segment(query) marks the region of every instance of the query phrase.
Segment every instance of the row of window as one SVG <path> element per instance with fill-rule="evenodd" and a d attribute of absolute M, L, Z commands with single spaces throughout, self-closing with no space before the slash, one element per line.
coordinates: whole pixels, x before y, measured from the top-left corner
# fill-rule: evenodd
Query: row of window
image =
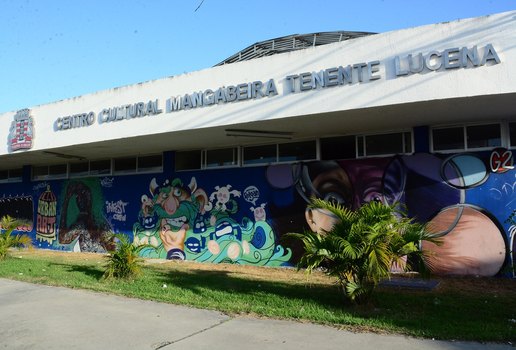
<path fill-rule="evenodd" d="M 151 172 L 160 172 L 163 168 L 163 158 L 161 154 L 156 155 L 128 157 L 90 161 L 86 161 L 53 165 L 35 166 L 32 169 L 32 179 L 37 180 L 93 176 L 108 175 L 114 174 L 118 175 Z"/>
<path fill-rule="evenodd" d="M 237 147 L 233 147 L 220 149 L 187 151 L 181 152 L 176 152 L 175 165 L 175 170 L 185 170 L 204 169 L 218 167 L 237 166 L 241 164 L 245 166 L 249 165 L 270 163 L 299 161 L 304 160 L 312 160 L 317 158 L 316 145 L 315 139 L 310 141 L 294 142 L 290 143 L 243 147 L 241 150 Z"/>
<path fill-rule="evenodd" d="M 413 153 L 414 149 L 412 133 L 408 131 L 401 132 L 333 137 L 316 140 L 254 146 L 233 147 L 220 149 L 184 151 L 176 153 L 175 170 L 193 170 L 219 167 L 240 166 L 312 160 L 350 159 L 377 156 L 387 156 L 397 154 L 408 154 Z M 497 147 L 516 147 L 516 122 L 510 122 L 507 128 L 498 123 L 492 124 L 437 127 L 431 129 L 431 143 L 430 148 L 432 152 L 455 152 L 473 150 L 487 150 Z"/>
<path fill-rule="evenodd" d="M 437 128 L 432 129 L 432 150 L 437 152 L 442 151 L 454 151 L 475 150 L 493 148 L 502 146 L 502 129 L 500 124 L 487 124 L 483 125 L 461 126 Z M 509 123 L 509 146 L 516 146 L 516 123 Z"/>
<path fill-rule="evenodd" d="M 232 147 L 220 149 L 184 151 L 176 152 L 175 170 L 193 170 L 232 166 L 247 166 L 286 162 L 304 161 L 320 159 L 324 160 L 337 159 L 343 159 L 384 155 L 404 154 L 413 153 L 412 133 L 408 132 L 403 132 L 369 135 L 332 137 L 313 140 L 254 146 Z"/>
<path fill-rule="evenodd" d="M 18 182 L 22 181 L 22 168 L 15 168 L 17 169 L 0 170 L 0 182 Z"/>
<path fill-rule="evenodd" d="M 217 149 L 178 151 L 175 157 L 175 169 L 179 171 L 227 167 L 260 165 L 274 163 L 316 160 L 349 159 L 376 156 L 385 156 L 397 154 L 411 154 L 414 150 L 412 133 L 408 131 L 366 135 L 358 135 L 323 138 L 313 140 L 254 146 L 233 147 Z M 509 122 L 505 128 L 500 124 L 467 125 L 457 126 L 437 127 L 431 128 L 431 152 L 453 152 L 475 150 L 487 150 L 496 147 L 516 147 L 516 122 Z M 41 166 L 33 166 L 32 171 L 32 179 L 37 180 L 94 176 L 159 172 L 163 171 L 163 156 L 154 155 L 127 157 Z M 22 181 L 22 169 L 0 170 L 0 183 Z"/>

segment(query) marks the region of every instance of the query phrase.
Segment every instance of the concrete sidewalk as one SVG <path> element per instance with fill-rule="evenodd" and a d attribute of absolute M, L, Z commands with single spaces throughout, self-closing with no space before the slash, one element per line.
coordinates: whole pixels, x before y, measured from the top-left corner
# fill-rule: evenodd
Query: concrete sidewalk
<path fill-rule="evenodd" d="M 173 350 L 178 349 L 213 349 L 238 350 L 289 349 L 296 350 L 309 349 L 414 350 L 456 349 L 473 350 L 492 350 L 515 349 L 509 345 L 462 342 L 448 342 L 416 339 L 402 336 L 381 335 L 366 333 L 357 334 L 318 325 L 285 321 L 228 316 L 218 312 L 190 308 L 58 287 L 51 287 L 0 279 L 0 349 L 155 349 Z"/>

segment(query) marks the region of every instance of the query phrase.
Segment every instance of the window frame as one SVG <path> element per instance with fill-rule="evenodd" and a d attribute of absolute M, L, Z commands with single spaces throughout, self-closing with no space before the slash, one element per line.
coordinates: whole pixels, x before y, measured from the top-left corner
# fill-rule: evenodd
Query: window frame
<path fill-rule="evenodd" d="M 36 165 L 31 167 L 31 181 L 39 181 L 59 179 L 73 179 L 91 177 L 117 176 L 134 175 L 150 173 L 162 173 L 164 168 L 163 163 L 164 158 L 162 153 L 157 153 L 153 154 L 149 154 L 134 156 L 88 160 L 79 162 L 72 162 L 47 165 Z M 131 170 L 115 171 L 115 159 L 121 159 L 123 158 L 136 158 L 136 166 L 135 171 Z M 161 167 L 141 168 L 139 166 L 139 158 L 150 157 L 151 156 L 161 156 Z M 91 164 L 93 162 L 105 162 L 109 162 L 109 168 L 102 168 L 101 171 L 107 170 L 106 172 L 98 173 L 92 173 Z M 51 166 L 66 165 L 66 175 L 50 175 L 49 172 Z M 88 170 L 78 173 L 72 173 L 71 168 L 74 164 L 78 164 L 86 162 Z M 34 175 L 34 169 L 47 167 L 47 174 L 39 176 Z M 0 180 L 0 183 L 8 182 L 4 180 Z"/>
<path fill-rule="evenodd" d="M 271 143 L 253 144 L 249 145 L 241 146 L 241 167 L 252 167 L 268 165 L 275 164 L 292 164 L 302 162 L 306 162 L 315 161 L 320 159 L 320 149 L 319 140 L 314 138 L 307 139 L 301 139 L 289 142 L 275 143 Z M 313 142 L 314 146 L 315 158 L 311 159 L 296 160 L 282 161 L 279 160 L 280 154 L 280 145 L 288 144 L 301 143 L 305 142 Z M 250 147 L 254 147 L 269 146 L 271 145 L 275 145 L 276 152 L 275 161 L 269 162 L 264 162 L 249 164 L 245 164 L 245 148 Z"/>
<path fill-rule="evenodd" d="M 430 153 L 441 153 L 445 154 L 450 153 L 473 152 L 484 151 L 488 151 L 498 147 L 505 147 L 509 145 L 511 139 L 507 139 L 505 135 L 505 129 L 508 135 L 508 123 L 506 128 L 502 122 L 498 121 L 494 122 L 490 122 L 468 123 L 462 124 L 440 125 L 432 126 L 429 131 Z M 498 125 L 500 132 L 500 146 L 475 147 L 468 147 L 467 128 L 477 126 L 486 126 L 488 125 Z M 437 129 L 449 129 L 452 128 L 462 128 L 464 144 L 464 148 L 460 148 L 440 150 L 435 150 L 434 146 L 433 131 Z"/>
<path fill-rule="evenodd" d="M 163 160 L 163 153 L 158 153 L 154 154 L 149 154 L 137 156 L 136 172 L 137 174 L 154 173 L 162 173 L 164 168 Z M 146 168 L 141 169 L 140 166 L 140 158 L 148 157 L 152 157 L 153 156 L 160 156 L 161 158 L 161 165 L 160 167 Z"/>
<path fill-rule="evenodd" d="M 241 159 L 241 152 L 240 147 L 236 146 L 232 146 L 230 147 L 223 147 L 211 148 L 202 150 L 201 157 L 201 170 L 217 169 L 234 168 L 240 166 Z M 222 165 L 212 166 L 208 166 L 208 151 L 226 150 L 224 149 L 231 149 L 233 152 L 233 160 L 236 164 Z"/>
<path fill-rule="evenodd" d="M 0 183 L 14 183 L 23 182 L 23 168 L 13 168 L 9 169 L 6 169 L 2 171 L 7 171 L 7 178 L 5 179 L 0 179 Z M 11 174 L 12 171 L 21 171 L 21 175 L 18 177 L 12 177 Z"/>
<path fill-rule="evenodd" d="M 355 139 L 356 159 L 366 158 L 391 157 L 397 155 L 410 155 L 414 153 L 415 144 L 413 130 L 411 129 L 401 129 L 403 130 L 376 132 L 371 133 L 359 134 L 355 135 Z M 366 138 L 369 136 L 388 135 L 390 134 L 398 134 L 401 139 L 402 152 L 398 153 L 386 153 L 371 155 L 367 154 L 367 146 Z M 410 152 L 405 152 L 406 146 L 406 140 L 405 135 L 408 133 L 410 136 Z M 362 147 L 359 147 L 361 142 Z M 360 143 L 360 139 L 362 140 Z"/>
<path fill-rule="evenodd" d="M 67 179 L 69 175 L 69 163 L 56 163 L 58 164 L 44 165 L 32 166 L 31 169 L 31 179 L 34 181 L 55 180 L 62 179 Z M 64 165 L 66 166 L 66 170 L 65 174 L 54 175 L 50 175 L 50 167 L 53 166 L 61 166 L 59 165 Z M 34 175 L 34 168 L 42 168 L 46 166 L 47 170 L 46 175 Z"/>

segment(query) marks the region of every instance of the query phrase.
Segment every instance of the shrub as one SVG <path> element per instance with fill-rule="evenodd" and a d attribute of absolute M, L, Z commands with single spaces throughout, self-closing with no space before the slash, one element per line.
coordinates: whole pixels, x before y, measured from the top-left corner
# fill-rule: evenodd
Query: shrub
<path fill-rule="evenodd" d="M 15 219 L 7 215 L 1 218 L 0 223 L 1 229 L 0 238 L 0 260 L 4 259 L 8 256 L 10 248 L 20 248 L 25 247 L 32 248 L 32 240 L 29 236 L 25 234 L 21 234 L 13 235 L 12 233 L 16 228 L 19 224 Z"/>
<path fill-rule="evenodd" d="M 431 240 L 435 242 L 431 237 L 425 226 L 414 222 L 395 206 L 373 201 L 365 204 L 356 211 L 352 211 L 341 205 L 318 199 L 312 199 L 309 209 L 322 209 L 334 215 L 337 219 L 331 229 L 319 233 L 310 231 L 302 233 L 292 233 L 288 235 L 301 240 L 305 250 L 299 262 L 299 267 L 306 267 L 309 274 L 313 269 L 322 267 L 328 275 L 335 276 L 346 297 L 355 302 L 360 303 L 368 301 L 374 289 L 382 279 L 389 277 L 393 266 L 402 267 L 406 270 L 410 268 L 410 257 L 414 255 L 421 255 L 419 244 L 421 240 Z"/>
<path fill-rule="evenodd" d="M 127 279 L 136 277 L 141 274 L 141 267 L 143 260 L 139 255 L 142 249 L 148 248 L 148 245 L 136 245 L 131 242 L 126 235 L 120 234 L 114 234 L 113 237 L 116 242 L 116 246 L 115 250 L 109 252 L 108 256 L 106 257 L 107 261 L 106 268 L 104 275 L 105 278 L 123 278 Z"/>

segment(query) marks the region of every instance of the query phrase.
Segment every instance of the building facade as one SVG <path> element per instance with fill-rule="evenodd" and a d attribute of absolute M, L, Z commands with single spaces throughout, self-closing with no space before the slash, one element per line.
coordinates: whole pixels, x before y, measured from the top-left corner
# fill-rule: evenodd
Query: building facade
<path fill-rule="evenodd" d="M 137 243 L 147 243 L 157 248 L 142 251 L 146 257 L 273 266 L 295 265 L 299 251 L 282 235 L 307 229 L 322 230 L 329 217 L 306 209 L 308 200 L 314 196 L 342 203 L 354 209 L 371 200 L 405 204 L 410 216 L 421 222 L 430 222 L 433 232 L 444 240 L 441 246 L 426 244 L 424 248 L 433 252 L 431 264 L 437 274 L 513 275 L 516 196 L 516 172 L 513 167 L 513 154 L 516 147 L 516 11 L 372 35 L 320 46 L 218 66 L 204 70 L 95 93 L 0 115 L 0 127 L 5 141 L 0 147 L 0 215 L 10 215 L 20 221 L 19 230 L 30 234 L 39 248 L 73 251 L 104 252 L 114 246 L 110 232 L 127 234 Z"/>

